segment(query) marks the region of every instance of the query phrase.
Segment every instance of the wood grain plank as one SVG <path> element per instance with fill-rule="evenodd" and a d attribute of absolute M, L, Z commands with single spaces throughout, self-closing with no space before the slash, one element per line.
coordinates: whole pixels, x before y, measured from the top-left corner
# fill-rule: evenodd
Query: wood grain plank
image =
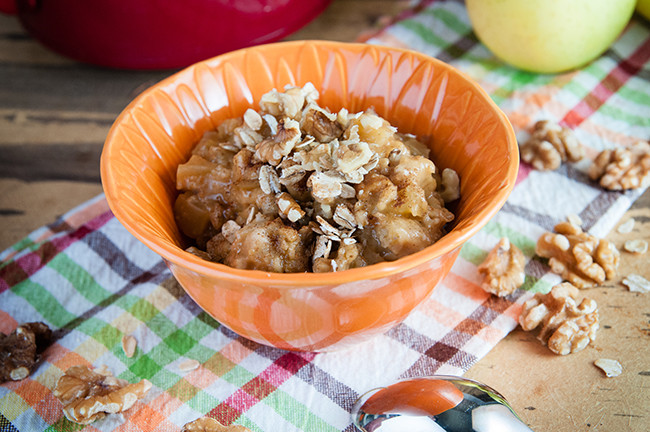
<path fill-rule="evenodd" d="M 11 178 L 26 181 L 61 180 L 100 183 L 99 163 L 103 142 L 96 142 L 92 143 L 82 143 L 66 145 L 56 144 L 2 145 L 2 155 L 0 159 L 0 178 Z M 33 211 L 43 211 L 37 207 Z"/>
<path fill-rule="evenodd" d="M 70 65 L 76 63 L 72 60 L 64 57 L 46 48 L 28 35 L 20 32 L 0 34 L 0 62 L 19 64 L 61 65 Z M 3 21 L 7 19 L 6 17 L 0 17 L 0 28 L 3 24 Z"/>
<path fill-rule="evenodd" d="M 80 64 L 64 65 L 27 65 L 2 62 L 0 66 L 0 108 L 27 109 L 40 108 L 50 110 L 105 112 L 117 114 L 143 89 L 170 75 L 174 71 L 131 71 L 104 69 Z"/>
<path fill-rule="evenodd" d="M 411 0 L 346 0 L 344 1 L 333 1 L 327 9 L 314 21 L 302 29 L 286 38 L 286 40 L 307 40 L 314 39 L 350 42 L 357 40 L 361 33 L 375 29 L 385 24 L 387 19 L 396 15 L 413 6 L 415 2 Z"/>
<path fill-rule="evenodd" d="M 0 178 L 0 230 L 0 250 L 4 250 L 17 242 L 36 228 L 52 223 L 61 215 L 80 204 L 102 193 L 101 185 L 95 182 L 89 183 L 84 182 L 54 181 L 43 182 L 35 181 L 26 182 L 21 180 Z"/>
<path fill-rule="evenodd" d="M 4 145 L 57 144 L 69 144 L 91 142 L 103 142 L 109 130 L 117 115 L 112 113 L 72 112 L 52 110 L 22 110 L 0 109 L 0 150 Z"/>
<path fill-rule="evenodd" d="M 646 431 L 650 420 L 650 407 L 647 402 L 650 395 L 650 363 L 650 349 L 648 325 L 650 314 L 650 295 L 630 292 L 620 282 L 627 274 L 636 273 L 650 280 L 650 269 L 647 264 L 647 255 L 636 255 L 621 250 L 625 240 L 639 238 L 650 242 L 650 189 L 637 201 L 621 220 L 635 217 L 636 223 L 633 232 L 622 234 L 613 229 L 607 237 L 622 252 L 617 278 L 601 286 L 582 291 L 580 295 L 594 299 L 599 306 L 600 326 L 596 340 L 582 351 L 566 356 L 556 356 L 536 339 L 534 332 L 524 332 L 519 328 L 512 332 L 466 373 L 466 377 L 484 382 L 500 390 L 531 428 L 538 431 Z M 615 378 L 608 378 L 592 364 L 598 358 L 617 359 L 623 365 L 623 374 Z"/>

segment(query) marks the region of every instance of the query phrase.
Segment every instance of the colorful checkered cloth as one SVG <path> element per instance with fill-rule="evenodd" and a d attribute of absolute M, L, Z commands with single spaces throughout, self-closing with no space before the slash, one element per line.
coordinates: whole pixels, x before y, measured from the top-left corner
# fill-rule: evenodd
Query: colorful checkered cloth
<path fill-rule="evenodd" d="M 375 339 L 342 351 L 323 354 L 286 352 L 247 341 L 212 319 L 189 298 L 171 276 L 161 259 L 132 237 L 111 214 L 102 195 L 71 212 L 52 225 L 40 229 L 0 255 L 0 330 L 7 333 L 23 322 L 44 321 L 55 330 L 55 342 L 44 352 L 42 363 L 27 380 L 0 385 L 0 430 L 7 431 L 176 431 L 193 419 L 207 414 L 226 424 L 242 424 L 256 431 L 353 431 L 349 411 L 356 398 L 365 391 L 401 377 L 439 373 L 462 374 L 516 326 L 516 318 L 526 293 L 500 299 L 489 296 L 479 288 L 476 267 L 501 236 L 507 236 L 528 258 L 525 290 L 547 290 L 557 279 L 533 253 L 537 237 L 570 214 L 579 214 L 590 233 L 604 236 L 641 192 L 605 192 L 585 177 L 587 163 L 566 164 L 556 172 L 536 172 L 523 164 L 515 190 L 500 213 L 464 247 L 451 273 L 426 301 L 400 325 Z M 394 23 L 369 42 L 412 48 L 451 63 L 478 80 L 508 115 L 522 140 L 534 120 L 554 119 L 573 129 L 592 157 L 603 148 L 629 145 L 650 135 L 650 26 L 636 18 L 610 50 L 600 59 L 578 71 L 557 75 L 541 75 L 519 71 L 497 61 L 473 34 L 462 2 L 430 2 Z M 113 415 L 83 428 L 68 421 L 51 391 L 64 370 L 78 364 L 109 367 L 118 377 L 134 382 L 146 378 L 154 384 L 148 395 L 123 414 Z M 139 343 L 134 357 L 127 358 L 121 348 L 122 335 L 133 334 Z M 202 363 L 197 370 L 182 372 L 178 365 L 189 358 Z"/>

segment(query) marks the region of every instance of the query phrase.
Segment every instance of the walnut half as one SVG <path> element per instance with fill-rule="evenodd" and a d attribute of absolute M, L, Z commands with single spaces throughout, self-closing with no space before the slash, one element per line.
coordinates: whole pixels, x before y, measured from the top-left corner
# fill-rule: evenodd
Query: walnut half
<path fill-rule="evenodd" d="M 595 340 L 597 331 L 599 327 L 599 319 L 597 305 L 594 300 L 585 298 L 578 304 L 576 300 L 579 293 L 579 289 L 566 281 L 553 287 L 548 294 L 537 294 L 531 299 L 526 302 L 519 318 L 519 322 L 523 330 L 530 331 L 541 325 L 541 329 L 537 338 L 553 352 L 560 355 L 565 355 L 579 351 L 585 348 L 590 342 Z"/>
<path fill-rule="evenodd" d="M 614 150 L 604 150 L 598 154 L 589 171 L 589 177 L 593 180 L 598 180 L 600 185 L 605 189 L 614 190 L 625 190 L 643 187 L 650 185 L 650 143 L 641 141 L 628 148 L 618 148 Z"/>
<path fill-rule="evenodd" d="M 546 120 L 542 120 L 537 122 L 529 139 L 521 148 L 521 156 L 524 161 L 531 164 L 536 170 L 555 170 L 564 162 L 568 161 L 572 162 L 576 162 L 584 157 L 584 151 L 571 130 L 556 123 Z"/>
<path fill-rule="evenodd" d="M 122 412 L 132 407 L 138 399 L 142 398 L 153 385 L 146 378 L 135 384 L 131 384 L 124 380 L 115 378 L 105 367 L 92 370 L 85 366 L 71 366 L 58 381 L 53 394 L 64 404 L 63 413 L 69 420 L 79 424 L 88 424 L 96 420 L 103 418 L 106 414 Z"/>
<path fill-rule="evenodd" d="M 478 266 L 478 271 L 483 277 L 483 281 L 481 287 L 486 291 L 501 297 L 511 294 L 523 284 L 525 279 L 525 256 L 515 245 L 511 244 L 508 239 L 504 237 L 498 243 L 489 253 L 485 260 Z"/>
<path fill-rule="evenodd" d="M 587 233 L 583 232 L 581 228 L 568 222 L 561 222 L 554 227 L 555 233 L 547 232 L 538 239 L 536 250 L 537 255 L 549 259 L 549 265 L 552 271 L 579 288 L 585 288 L 593 286 L 614 278 L 617 273 L 620 257 L 620 253 L 612 243 L 604 239 L 599 239 Z"/>
<path fill-rule="evenodd" d="M 40 355 L 49 344 L 51 337 L 51 331 L 44 323 L 38 322 L 32 322 L 20 325 L 9 335 L 0 334 L 0 382 L 13 381 L 21 380 L 27 377 L 35 367 L 38 362 Z"/>

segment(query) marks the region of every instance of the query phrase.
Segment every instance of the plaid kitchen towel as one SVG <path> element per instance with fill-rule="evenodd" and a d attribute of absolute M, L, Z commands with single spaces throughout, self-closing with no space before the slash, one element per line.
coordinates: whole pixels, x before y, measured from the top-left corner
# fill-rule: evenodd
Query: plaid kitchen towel
<path fill-rule="evenodd" d="M 110 213 L 102 195 L 72 211 L 50 226 L 41 228 L 0 255 L 0 331 L 8 333 L 22 322 L 44 321 L 54 330 L 55 342 L 44 352 L 42 362 L 29 378 L 0 385 L 0 431 L 178 431 L 183 424 L 206 414 L 226 424 L 242 424 L 256 431 L 353 431 L 349 411 L 356 398 L 365 391 L 400 377 L 438 373 L 462 374 L 514 328 L 525 293 L 499 299 L 480 290 L 476 267 L 501 236 L 507 236 L 528 257 L 526 291 L 546 290 L 558 280 L 533 254 L 537 237 L 570 214 L 580 215 L 587 230 L 598 236 L 605 235 L 642 191 L 608 192 L 599 188 L 585 177 L 586 163 L 567 164 L 555 172 L 537 172 L 522 164 L 515 191 L 499 214 L 463 248 L 454 268 L 429 299 L 396 328 L 365 343 L 340 351 L 322 354 L 289 352 L 263 346 L 243 339 L 208 316 L 179 288 L 160 258 L 131 236 Z M 604 148 L 629 145 L 650 135 L 650 30 L 647 23 L 635 19 L 605 56 L 578 71 L 556 75 L 541 75 L 518 71 L 499 62 L 473 35 L 462 1 L 428 2 L 392 24 L 368 42 L 411 48 L 451 63 L 480 82 L 511 119 L 520 139 L 525 139 L 529 126 L 538 119 L 554 119 L 573 129 L 591 157 Z M 66 368 L 79 364 L 98 366 L 105 364 L 116 375 L 133 383 L 145 377 L 154 384 L 148 395 L 129 410 L 83 427 L 67 421 L 51 391 Z M 126 358 L 121 346 L 122 335 L 133 335 L 138 342 L 134 357 Z M 179 365 L 190 358 L 201 363 L 197 369 L 185 372 Z"/>

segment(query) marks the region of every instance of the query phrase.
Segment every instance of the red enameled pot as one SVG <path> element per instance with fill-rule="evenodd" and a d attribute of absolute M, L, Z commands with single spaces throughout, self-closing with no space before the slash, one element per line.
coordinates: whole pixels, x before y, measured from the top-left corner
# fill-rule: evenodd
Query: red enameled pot
<path fill-rule="evenodd" d="M 162 69 L 183 67 L 216 55 L 244 47 L 278 40 L 296 31 L 322 12 L 332 0 L 0 0 L 0 11 L 17 14 L 24 28 L 34 37 L 51 49 L 76 60 L 103 66 L 132 69 Z"/>

